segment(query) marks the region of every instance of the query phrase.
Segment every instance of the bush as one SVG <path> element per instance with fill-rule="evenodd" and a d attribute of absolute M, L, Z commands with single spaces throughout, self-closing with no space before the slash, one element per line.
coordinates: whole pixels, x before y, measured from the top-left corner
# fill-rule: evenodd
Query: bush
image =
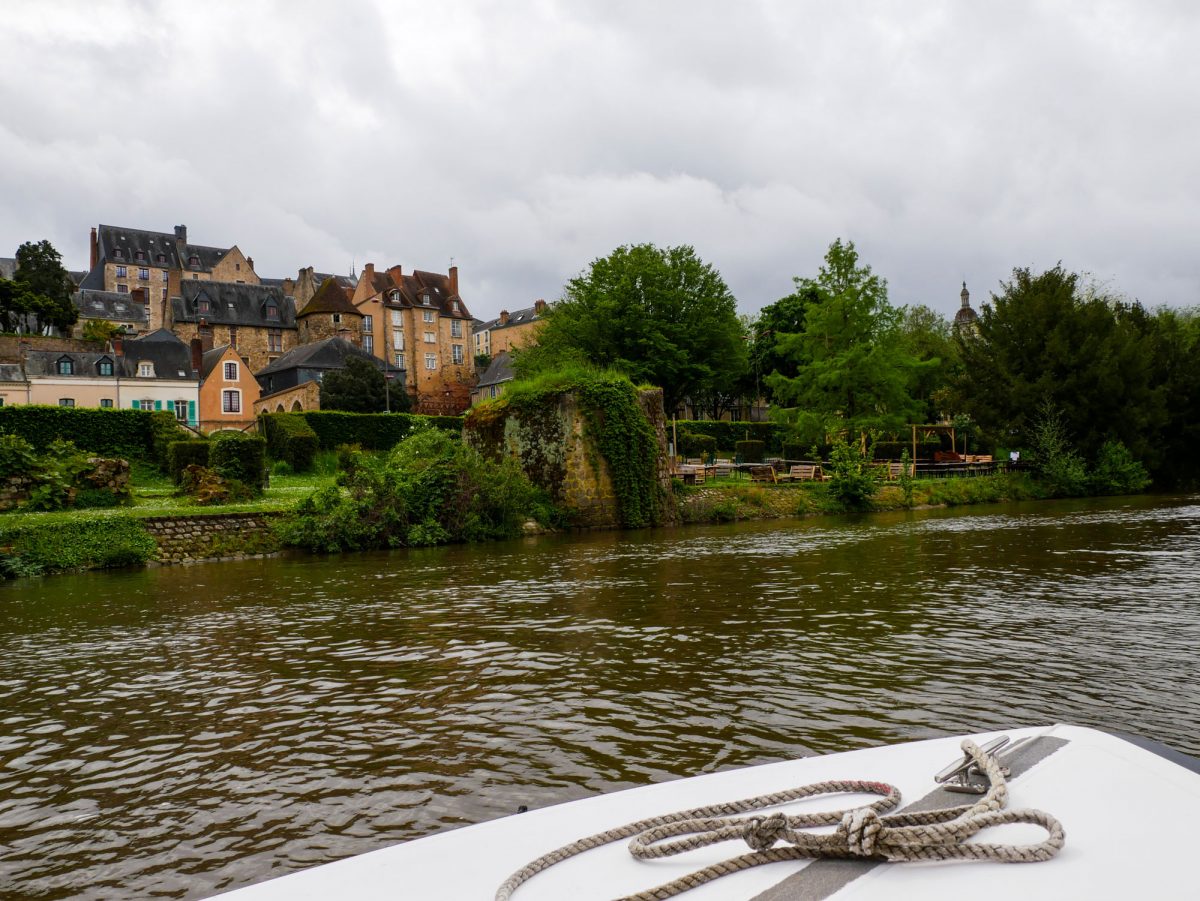
<path fill-rule="evenodd" d="M 748 440 L 735 442 L 735 450 L 737 458 L 741 463 L 762 463 L 765 455 L 765 447 L 764 442 L 756 440 Z"/>
<path fill-rule="evenodd" d="M 207 440 L 172 441 L 168 446 L 168 453 L 167 472 L 175 484 L 179 484 L 183 470 L 192 465 L 208 467 L 211 449 L 214 442 Z"/>
<path fill-rule="evenodd" d="M 260 437 L 250 436 L 239 433 L 226 433 L 213 440 L 209 458 L 209 467 L 224 479 L 240 482 L 249 488 L 253 493 L 259 493 L 267 482 L 266 457 L 266 440 Z"/>
<path fill-rule="evenodd" d="M 263 414 L 261 421 L 270 456 L 277 460 L 286 462 L 294 472 L 306 472 L 311 470 L 320 442 L 317 434 L 301 414 L 290 413 Z"/>
<path fill-rule="evenodd" d="M 1149 486 L 1151 480 L 1144 466 L 1136 460 L 1126 446 L 1118 441 L 1107 441 L 1100 449 L 1096 465 L 1089 479 L 1091 490 L 1097 494 L 1127 494 L 1139 492 Z"/>
<path fill-rule="evenodd" d="M 69 440 L 82 450 L 102 456 L 158 461 L 155 452 L 155 429 L 162 427 L 156 425 L 153 412 L 139 410 L 74 408 L 38 405 L 0 406 L 0 433 L 17 435 L 25 439 L 37 450 L 43 450 L 56 440 Z"/>
<path fill-rule="evenodd" d="M 180 488 L 178 494 L 190 496 L 198 506 L 213 506 L 248 500 L 256 493 L 249 484 L 240 480 L 226 477 L 214 470 L 193 464 L 185 467 L 180 476 Z"/>
<path fill-rule="evenodd" d="M 881 476 L 878 468 L 872 465 L 870 452 L 864 454 L 858 442 L 849 444 L 840 439 L 833 443 L 830 457 L 831 463 L 830 479 L 828 485 L 829 493 L 849 508 L 858 509 L 866 507 L 879 485 Z"/>
<path fill-rule="evenodd" d="M 716 455 L 717 447 L 717 442 L 715 438 L 706 434 L 685 432 L 679 435 L 679 443 L 678 454 L 687 457 L 703 457 L 710 458 Z"/>
<path fill-rule="evenodd" d="M 127 516 L 116 515 L 78 521 L 26 524 L 5 528 L 0 522 L 0 574 L 6 577 L 34 575 L 80 569 L 102 568 L 143 564 L 155 553 L 156 544 L 140 522 Z"/>
<path fill-rule="evenodd" d="M 295 414 L 303 418 L 316 434 L 322 450 L 331 450 L 340 444 L 358 444 L 367 450 L 389 450 L 419 428 L 430 427 L 461 435 L 463 417 L 428 416 L 400 413 L 363 414 L 334 411 L 309 411 Z"/>
<path fill-rule="evenodd" d="M 150 413 L 151 441 L 153 460 L 164 473 L 169 471 L 169 448 L 171 444 L 181 440 L 189 440 L 195 434 L 180 426 L 173 413 L 162 411 L 155 411 Z"/>
<path fill-rule="evenodd" d="M 787 432 L 787 427 L 779 423 L 737 421 L 733 422 L 702 420 L 678 420 L 675 427 L 681 434 L 685 431 L 695 434 L 705 434 L 716 438 L 719 449 L 728 451 L 734 449 L 737 442 L 744 440 L 758 440 L 763 442 L 768 451 L 773 453 L 780 451 L 783 439 Z"/>
<path fill-rule="evenodd" d="M 1086 492 L 1088 485 L 1088 477 L 1083 460 L 1071 447 L 1061 413 L 1051 404 L 1047 402 L 1040 407 L 1032 432 L 1034 464 L 1040 481 L 1050 496 L 1079 496 Z"/>
<path fill-rule="evenodd" d="M 491 461 L 443 431 L 428 428 L 401 442 L 387 457 L 378 458 L 362 453 L 348 452 L 354 461 L 339 478 L 340 488 L 323 488 L 302 501 L 293 517 L 280 526 L 281 536 L 286 543 L 324 551 L 423 545 L 519 536 L 524 522 L 532 517 L 546 525 L 554 513 L 544 494 L 533 487 L 512 458 Z"/>

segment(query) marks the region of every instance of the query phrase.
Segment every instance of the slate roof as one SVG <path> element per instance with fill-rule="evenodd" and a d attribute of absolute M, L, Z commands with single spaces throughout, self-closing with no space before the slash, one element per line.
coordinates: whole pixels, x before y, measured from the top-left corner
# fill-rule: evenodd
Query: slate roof
<path fill-rule="evenodd" d="M 25 382 L 26 378 L 22 368 L 21 364 L 0 364 L 0 383 L 6 382 L 10 383 L 17 382 Z"/>
<path fill-rule="evenodd" d="M 388 372 L 397 374 L 403 371 L 342 338 L 333 337 L 301 345 L 287 352 L 256 373 L 256 378 L 292 369 L 342 369 L 348 356 L 357 356 L 370 360 L 382 370 L 386 367 Z"/>
<path fill-rule="evenodd" d="M 86 274 L 79 284 L 80 290 L 104 291 L 104 268 L 102 264 L 98 264 Z"/>
<path fill-rule="evenodd" d="M 222 358 L 229 349 L 231 345 L 227 343 L 210 349 L 202 354 L 202 362 L 200 374 L 202 379 L 206 379 Z"/>
<path fill-rule="evenodd" d="M 354 306 L 350 296 L 350 289 L 342 285 L 333 277 L 327 277 L 322 281 L 318 290 L 302 309 L 296 313 L 296 317 L 303 317 L 311 314 L 322 313 L 338 313 L 362 316 L 363 314 Z"/>
<path fill-rule="evenodd" d="M 115 378 L 122 374 L 118 356 L 112 352 L 80 352 L 59 350 L 57 351 L 27 351 L 25 362 L 25 373 L 31 377 L 92 378 Z M 74 371 L 69 375 L 58 373 L 58 363 L 64 357 L 70 359 L 74 364 Z M 103 358 L 114 363 L 112 376 L 100 376 L 98 365 Z"/>
<path fill-rule="evenodd" d="M 137 377 L 138 363 L 146 361 L 154 363 L 155 379 L 188 379 L 197 377 L 192 369 L 190 348 L 168 329 L 160 329 L 142 338 L 123 341 L 124 377 Z"/>
<path fill-rule="evenodd" d="M 437 309 L 444 317 L 468 320 L 474 319 L 460 296 L 451 290 L 451 283 L 448 275 L 415 270 L 411 275 L 401 275 L 399 285 L 386 271 L 376 272 L 372 286 L 377 294 L 382 294 L 384 304 L 389 307 L 416 307 Z M 430 299 L 427 305 L 424 300 L 425 296 Z"/>
<path fill-rule="evenodd" d="M 181 296 L 171 298 L 173 322 L 198 322 L 204 318 L 211 324 L 251 327 L 296 329 L 295 301 L 284 295 L 281 288 L 270 285 L 257 285 L 242 283 L 185 280 L 181 284 Z M 280 314 L 277 319 L 268 318 L 267 310 L 273 303 Z M 209 302 L 209 312 L 201 312 L 199 306 L 202 299 Z"/>
<path fill-rule="evenodd" d="M 141 324 L 146 324 L 149 320 L 149 308 L 147 304 L 137 302 L 131 299 L 130 295 L 113 292 L 95 291 L 85 289 L 72 294 L 72 300 L 79 312 L 81 319 L 102 319 L 117 323 L 127 322 Z"/>
<path fill-rule="evenodd" d="M 176 235 L 100 224 L 96 230 L 100 261 L 152 266 L 178 268 L 180 264 Z M 140 250 L 144 255 L 144 260 L 137 260 L 137 254 Z"/>
<path fill-rule="evenodd" d="M 511 365 L 511 357 L 507 351 L 503 351 L 495 356 L 475 387 L 478 389 L 513 380 L 514 374 Z"/>
<path fill-rule="evenodd" d="M 480 331 L 497 329 L 526 324 L 539 318 L 536 306 L 509 313 L 508 323 L 502 325 L 499 317 L 476 325 L 473 331 Z"/>

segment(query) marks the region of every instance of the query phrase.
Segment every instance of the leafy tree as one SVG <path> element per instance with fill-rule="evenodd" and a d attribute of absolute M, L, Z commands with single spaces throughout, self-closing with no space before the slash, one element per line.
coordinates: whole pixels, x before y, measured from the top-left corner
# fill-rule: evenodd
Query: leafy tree
<path fill-rule="evenodd" d="M 474 365 L 476 370 L 481 373 L 485 371 L 490 365 L 492 361 L 492 355 L 484 353 L 479 353 L 474 356 Z"/>
<path fill-rule="evenodd" d="M 947 390 L 959 366 L 957 350 L 953 337 L 951 324 L 940 314 L 923 304 L 904 308 L 900 328 L 902 346 L 911 356 L 927 365 L 914 369 L 910 392 L 923 408 L 920 418 L 929 423 L 941 421 L 942 414 L 954 413 Z"/>
<path fill-rule="evenodd" d="M 389 392 L 384 375 L 378 365 L 364 357 L 348 355 L 343 369 L 329 371 L 323 377 L 320 390 L 320 401 L 322 410 L 336 410 L 361 413 L 378 413 L 388 411 L 389 399 L 391 412 L 406 412 L 409 407 L 409 399 L 406 391 L 401 387 L 393 387 Z"/>
<path fill-rule="evenodd" d="M 1051 401 L 1044 401 L 1038 408 L 1037 417 L 1032 424 L 1030 437 L 1033 453 L 1033 463 L 1037 467 L 1038 477 L 1052 496 L 1076 496 L 1086 493 L 1088 480 L 1085 463 L 1071 445 L 1061 412 Z"/>
<path fill-rule="evenodd" d="M 1012 277 L 982 310 L 976 335 L 956 335 L 962 368 L 957 387 L 966 411 L 990 435 L 1006 444 L 1031 442 L 1034 418 L 1045 401 L 1061 412 L 1063 430 L 1070 435 L 1085 458 L 1091 459 L 1109 438 L 1121 440 L 1138 458 L 1144 458 L 1165 415 L 1162 391 L 1156 390 L 1153 379 L 1153 323 L 1141 305 L 1124 303 L 1082 288 L 1079 276 L 1058 266 L 1040 274 L 1016 268 Z"/>
<path fill-rule="evenodd" d="M 750 348 L 750 366 L 754 372 L 757 382 L 765 389 L 768 400 L 775 400 L 773 388 L 769 382 L 762 382 L 762 378 L 776 373 L 791 378 L 795 377 L 803 360 L 796 352 L 786 353 L 780 351 L 780 339 L 785 336 L 798 334 L 804 330 L 808 308 L 819 301 L 819 295 L 807 281 L 795 276 L 796 289 L 793 293 L 763 308 L 754 322 Z"/>
<path fill-rule="evenodd" d="M 15 281 L 20 302 L 25 308 L 19 312 L 35 315 L 40 326 L 52 325 L 65 333 L 78 320 L 78 311 L 72 301 L 74 286 L 61 261 L 61 256 L 49 241 L 43 240 L 37 243 L 27 242 L 21 245 L 16 252 L 17 268 Z M 5 293 L 0 289 L 0 298 Z"/>
<path fill-rule="evenodd" d="M 521 377 L 579 362 L 622 371 L 636 382 L 647 382 L 663 388 L 666 411 L 676 410 L 686 396 L 702 397 L 706 393 L 731 393 L 746 368 L 746 350 L 736 312 L 736 302 L 717 270 L 700 259 L 689 245 L 660 249 L 650 243 L 619 247 L 606 257 L 594 260 L 588 269 L 566 284 L 561 302 L 547 309 L 536 347 L 516 351 L 513 363 Z"/>
<path fill-rule="evenodd" d="M 909 392 L 909 385 L 923 365 L 903 345 L 900 329 L 901 313 L 888 303 L 886 282 L 872 272 L 869 266 L 861 265 L 853 243 L 834 240 L 816 279 L 797 279 L 797 295 L 813 298 L 805 307 L 802 331 L 778 336 L 776 350 L 795 366 L 796 375 L 772 374 L 767 380 L 778 402 L 802 408 L 808 415 L 853 431 L 881 430 L 894 433 L 912 420 L 919 408 Z"/>
<path fill-rule="evenodd" d="M 1179 309 L 1161 308 L 1150 319 L 1148 333 L 1148 355 L 1153 362 L 1151 378 L 1155 396 L 1166 400 L 1164 415 L 1148 449 L 1143 456 L 1157 483 L 1169 488 L 1191 488 L 1200 485 L 1200 456 L 1194 451 L 1200 442 L 1200 309 Z"/>
<path fill-rule="evenodd" d="M 104 319 L 89 319 L 84 324 L 82 331 L 83 340 L 102 342 L 108 342 L 124 333 L 124 328 Z"/>

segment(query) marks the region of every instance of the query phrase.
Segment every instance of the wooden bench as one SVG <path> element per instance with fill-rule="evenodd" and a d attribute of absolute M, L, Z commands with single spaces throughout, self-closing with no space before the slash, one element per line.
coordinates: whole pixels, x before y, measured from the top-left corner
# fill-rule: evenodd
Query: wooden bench
<path fill-rule="evenodd" d="M 793 481 L 805 481 L 812 480 L 819 481 L 823 480 L 823 472 L 820 465 L 812 464 L 799 464 L 790 466 L 787 478 Z"/>
<path fill-rule="evenodd" d="M 769 482 L 773 484 L 777 482 L 776 474 L 773 466 L 765 464 L 751 466 L 749 469 L 750 482 Z"/>

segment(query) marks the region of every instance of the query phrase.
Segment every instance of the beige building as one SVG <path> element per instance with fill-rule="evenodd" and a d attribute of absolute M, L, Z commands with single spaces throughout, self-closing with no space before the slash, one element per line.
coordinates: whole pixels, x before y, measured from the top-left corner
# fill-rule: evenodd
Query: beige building
<path fill-rule="evenodd" d="M 369 262 L 361 274 L 352 297 L 354 305 L 362 314 L 360 344 L 366 350 L 404 371 L 406 384 L 414 412 L 456 416 L 468 407 L 475 377 L 472 353 L 471 315 L 459 293 L 457 267 L 451 267 L 446 275 L 417 270 L 406 276 L 398 264 L 378 273 Z"/>
<path fill-rule="evenodd" d="M 503 309 L 498 318 L 487 322 L 476 321 L 473 325 L 474 355 L 486 355 L 493 358 L 516 347 L 528 346 L 536 342 L 537 333 L 542 323 L 542 318 L 547 308 L 546 302 L 539 298 L 532 307 L 511 312 Z"/>

